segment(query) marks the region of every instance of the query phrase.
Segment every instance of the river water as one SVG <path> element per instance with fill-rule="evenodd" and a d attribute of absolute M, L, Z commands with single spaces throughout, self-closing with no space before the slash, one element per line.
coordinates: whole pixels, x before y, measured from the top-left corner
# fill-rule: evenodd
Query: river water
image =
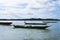
<path fill-rule="evenodd" d="M 0 40 L 60 40 L 60 22 L 59 22 L 55 24 L 46 29 L 29 29 L 19 28 L 15 28 L 12 26 L 8 26 L 0 25 Z"/>

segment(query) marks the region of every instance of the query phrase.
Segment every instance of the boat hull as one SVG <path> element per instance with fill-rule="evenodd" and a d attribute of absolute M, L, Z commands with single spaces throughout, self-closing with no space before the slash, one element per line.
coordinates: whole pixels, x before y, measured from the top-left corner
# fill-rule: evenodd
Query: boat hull
<path fill-rule="evenodd" d="M 13 23 L 11 22 L 0 22 L 0 25 L 11 25 Z"/>
<path fill-rule="evenodd" d="M 14 28 L 36 28 L 41 29 L 45 29 L 50 26 L 28 26 L 18 25 L 14 25 Z"/>

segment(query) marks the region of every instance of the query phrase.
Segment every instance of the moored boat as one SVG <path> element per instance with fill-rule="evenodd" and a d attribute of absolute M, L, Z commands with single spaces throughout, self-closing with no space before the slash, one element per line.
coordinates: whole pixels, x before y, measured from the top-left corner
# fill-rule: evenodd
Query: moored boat
<path fill-rule="evenodd" d="M 44 29 L 48 27 L 50 26 L 44 25 L 38 25 L 40 26 L 36 25 L 13 25 L 15 29 L 16 28 L 37 28 Z"/>
<path fill-rule="evenodd" d="M 44 29 L 50 26 L 47 26 L 47 23 L 43 22 L 24 22 L 24 25 L 12 25 L 16 28 L 39 28 Z"/>
<path fill-rule="evenodd" d="M 13 23 L 11 22 L 0 22 L 0 25 L 11 25 Z"/>

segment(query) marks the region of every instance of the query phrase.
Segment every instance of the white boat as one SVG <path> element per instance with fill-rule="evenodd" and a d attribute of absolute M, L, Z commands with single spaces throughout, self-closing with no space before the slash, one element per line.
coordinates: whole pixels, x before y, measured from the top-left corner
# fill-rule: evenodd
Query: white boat
<path fill-rule="evenodd" d="M 24 22 L 24 25 L 14 25 L 15 28 L 39 28 L 44 29 L 50 26 L 45 25 L 48 23 L 42 23 L 44 22 L 40 23 L 38 23 L 34 22 L 36 23 L 32 22 Z"/>
<path fill-rule="evenodd" d="M 51 26 L 53 24 L 51 23 L 55 23 L 57 22 L 49 21 L 39 21 L 41 22 L 37 21 L 24 21 L 24 25 L 14 25 L 15 28 L 39 28 L 44 29 Z"/>

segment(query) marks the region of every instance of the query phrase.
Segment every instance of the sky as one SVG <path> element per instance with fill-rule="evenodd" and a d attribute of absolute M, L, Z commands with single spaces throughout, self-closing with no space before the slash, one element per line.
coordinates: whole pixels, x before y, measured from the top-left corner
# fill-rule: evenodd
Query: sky
<path fill-rule="evenodd" d="M 9 19 L 16 18 L 14 19 L 18 18 L 16 19 L 20 18 L 18 19 L 23 18 L 59 18 L 60 20 L 60 0 L 0 0 L 0 19 L 6 19 L 4 18 Z"/>

